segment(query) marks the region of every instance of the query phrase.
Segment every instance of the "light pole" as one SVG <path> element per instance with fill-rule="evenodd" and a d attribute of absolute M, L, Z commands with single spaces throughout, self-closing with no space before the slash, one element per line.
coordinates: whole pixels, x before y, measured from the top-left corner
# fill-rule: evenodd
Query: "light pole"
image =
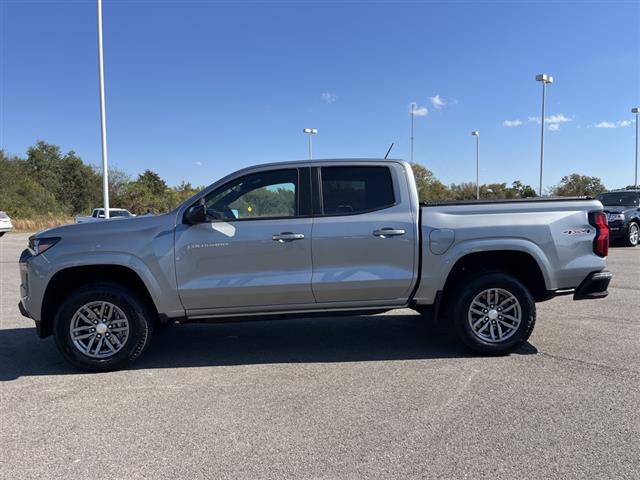
<path fill-rule="evenodd" d="M 108 180 L 108 166 L 107 145 L 106 122 L 105 97 L 104 86 L 104 71 L 103 48 L 102 15 L 102 0 L 97 0 L 98 37 L 99 74 L 100 109 L 101 127 L 102 156 L 103 172 L 103 203 L 105 219 L 109 219 L 109 203 Z"/>
<path fill-rule="evenodd" d="M 638 190 L 638 160 L 639 138 L 640 132 L 639 127 L 639 123 L 640 107 L 636 107 L 631 110 L 635 115 L 636 117 L 635 121 L 636 125 L 636 132 L 635 155 L 635 166 L 634 187 Z"/>
<path fill-rule="evenodd" d="M 414 117 L 415 103 L 411 103 L 411 126 L 410 147 L 411 150 L 410 155 L 410 160 L 412 164 L 414 161 Z"/>
<path fill-rule="evenodd" d="M 542 187 L 543 189 L 543 173 L 544 151 L 544 140 L 545 118 L 545 107 L 546 89 L 546 85 L 553 83 L 553 77 L 549 75 L 545 74 L 536 75 L 536 81 L 542 82 L 542 104 L 541 127 L 541 138 L 540 161 L 540 168 L 539 191 L 539 195 L 542 196 L 543 194 Z"/>
<path fill-rule="evenodd" d="M 476 137 L 476 199 L 479 200 L 480 198 L 479 175 L 479 140 L 480 132 L 478 131 L 473 131 L 472 130 L 471 135 Z"/>
<path fill-rule="evenodd" d="M 302 132 L 308 135 L 308 154 L 309 160 L 312 160 L 312 135 L 313 135 L 317 134 L 318 130 L 314 128 L 304 128 Z"/>

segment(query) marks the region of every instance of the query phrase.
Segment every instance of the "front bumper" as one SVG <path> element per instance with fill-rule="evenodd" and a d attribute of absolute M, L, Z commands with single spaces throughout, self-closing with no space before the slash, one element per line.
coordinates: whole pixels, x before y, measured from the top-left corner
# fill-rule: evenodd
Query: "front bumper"
<path fill-rule="evenodd" d="M 608 294 L 608 286 L 613 276 L 612 272 L 604 271 L 599 272 L 594 272 L 590 273 L 576 289 L 573 298 L 574 300 L 593 299 L 605 298 Z"/>

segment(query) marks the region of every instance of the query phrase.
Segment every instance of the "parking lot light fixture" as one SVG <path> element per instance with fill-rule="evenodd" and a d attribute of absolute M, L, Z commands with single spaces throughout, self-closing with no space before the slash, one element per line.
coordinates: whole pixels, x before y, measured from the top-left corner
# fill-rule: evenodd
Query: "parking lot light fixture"
<path fill-rule="evenodd" d="M 304 128 L 302 132 L 308 135 L 308 156 L 309 160 L 312 160 L 312 135 L 318 134 L 318 130 L 315 128 Z"/>
<path fill-rule="evenodd" d="M 476 199 L 478 200 L 480 199 L 479 176 L 479 140 L 480 132 L 478 131 L 473 131 L 472 130 L 471 135 L 476 137 Z"/>
<path fill-rule="evenodd" d="M 544 151 L 544 140 L 545 118 L 545 107 L 546 89 L 546 85 L 553 83 L 553 78 L 551 75 L 543 74 L 539 74 L 535 77 L 537 82 L 538 81 L 542 83 L 542 104 L 541 127 L 541 137 L 540 160 L 540 167 L 539 190 L 539 196 L 542 196 L 543 192 L 542 190 L 543 186 L 543 173 Z"/>

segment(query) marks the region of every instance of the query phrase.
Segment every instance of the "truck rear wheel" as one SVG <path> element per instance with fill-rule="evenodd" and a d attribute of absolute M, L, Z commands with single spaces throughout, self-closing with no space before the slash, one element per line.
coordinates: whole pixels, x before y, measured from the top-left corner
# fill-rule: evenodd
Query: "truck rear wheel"
<path fill-rule="evenodd" d="M 454 307 L 453 320 L 459 337 L 468 347 L 477 353 L 488 355 L 500 355 L 508 353 L 528 339 L 534 328 L 536 313 L 534 300 L 528 289 L 514 276 L 503 273 L 487 273 L 475 276 L 457 285 L 458 293 L 458 300 Z"/>
<path fill-rule="evenodd" d="M 54 318 L 54 336 L 57 347 L 68 362 L 81 369 L 95 371 L 109 371 L 123 368 L 136 359 L 147 347 L 151 339 L 153 321 L 149 309 L 136 293 L 127 288 L 115 284 L 105 283 L 96 283 L 81 288 L 70 294 L 61 304 Z"/>

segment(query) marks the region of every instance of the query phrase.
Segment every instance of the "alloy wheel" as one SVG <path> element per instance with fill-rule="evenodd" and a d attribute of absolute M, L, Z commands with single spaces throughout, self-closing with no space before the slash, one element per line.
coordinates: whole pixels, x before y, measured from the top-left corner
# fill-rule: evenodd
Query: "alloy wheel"
<path fill-rule="evenodd" d="M 468 310 L 468 322 L 474 335 L 486 342 L 493 343 L 503 342 L 514 335 L 522 322 L 522 308 L 517 298 L 507 290 L 499 288 L 492 288 L 481 291 L 472 301 Z"/>
<path fill-rule="evenodd" d="M 75 347 L 82 353 L 88 357 L 102 359 L 111 357 L 119 352 L 124 346 L 129 336 L 130 330 L 129 322 L 123 311 L 112 303 L 104 301 L 96 301 L 85 304 L 76 311 L 72 318 L 69 329 L 70 336 Z"/>

